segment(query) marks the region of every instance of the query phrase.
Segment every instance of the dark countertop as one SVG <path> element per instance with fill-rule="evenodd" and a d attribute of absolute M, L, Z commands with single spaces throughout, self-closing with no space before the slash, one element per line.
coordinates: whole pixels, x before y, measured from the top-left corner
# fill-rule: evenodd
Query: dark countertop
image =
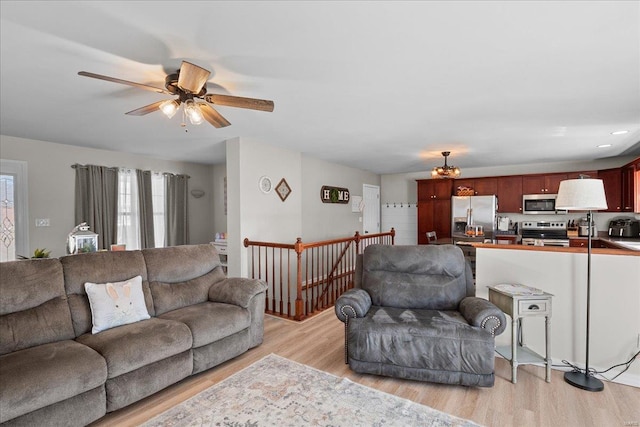
<path fill-rule="evenodd" d="M 519 244 L 515 245 L 488 243 L 481 241 L 466 241 L 455 238 L 440 238 L 430 244 L 436 244 L 440 245 L 449 244 L 462 244 L 476 247 L 491 248 L 514 249 L 537 250 L 561 252 L 583 252 L 587 250 L 586 248 L 574 247 L 567 248 L 547 246 L 524 246 Z M 604 235 L 604 236 L 593 237 L 592 241 L 603 241 L 608 244 L 609 248 L 592 248 L 593 253 L 602 253 L 618 255 L 633 255 L 640 256 L 640 238 L 617 238 Z M 579 236 L 570 236 L 569 239 L 587 239 L 587 237 Z"/>
<path fill-rule="evenodd" d="M 623 249 L 630 250 L 628 249 L 640 251 L 640 237 L 636 238 L 632 238 L 612 237 L 606 235 L 602 236 L 598 236 L 592 240 L 599 240 L 607 243 L 608 245 Z M 573 237 L 576 238 L 583 239 L 587 239 L 587 237 Z"/>
<path fill-rule="evenodd" d="M 583 247 L 568 247 L 546 246 L 511 245 L 487 243 L 473 243 L 473 247 L 480 248 L 505 249 L 516 250 L 524 250 L 535 251 L 569 253 L 586 253 L 588 249 Z M 640 257 L 640 249 L 635 249 L 619 245 L 614 248 L 592 248 L 592 253 L 595 254 L 620 255 L 628 255 Z"/>

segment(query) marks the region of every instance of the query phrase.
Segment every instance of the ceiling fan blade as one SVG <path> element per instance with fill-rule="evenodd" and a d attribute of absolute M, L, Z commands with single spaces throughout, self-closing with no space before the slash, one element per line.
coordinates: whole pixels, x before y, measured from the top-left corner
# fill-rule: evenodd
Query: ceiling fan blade
<path fill-rule="evenodd" d="M 274 102 L 269 100 L 256 99 L 225 95 L 215 94 L 206 94 L 205 99 L 206 101 L 216 105 L 221 105 L 249 109 L 271 112 L 274 110 Z"/>
<path fill-rule="evenodd" d="M 232 123 L 229 122 L 213 108 L 209 105 L 204 103 L 198 103 L 197 105 L 199 106 L 204 117 L 210 124 L 217 128 L 227 127 Z"/>
<path fill-rule="evenodd" d="M 145 106 L 128 112 L 124 114 L 138 116 L 140 116 L 148 114 L 155 111 L 159 111 L 159 106 L 166 100 L 162 100 Z"/>
<path fill-rule="evenodd" d="M 178 87 L 187 92 L 194 94 L 196 94 L 200 92 L 208 80 L 210 75 L 210 71 L 189 62 L 183 60 L 180 70 L 178 80 Z"/>
<path fill-rule="evenodd" d="M 77 72 L 81 76 L 89 77 L 102 80 L 123 84 L 154 92 L 166 94 L 171 94 L 167 90 L 158 87 L 129 81 L 111 77 L 93 73 L 84 71 Z"/>

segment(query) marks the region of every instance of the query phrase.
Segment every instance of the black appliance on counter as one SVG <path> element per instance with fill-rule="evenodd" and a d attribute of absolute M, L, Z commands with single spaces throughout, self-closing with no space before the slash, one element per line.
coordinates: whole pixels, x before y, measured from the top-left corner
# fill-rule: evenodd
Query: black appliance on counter
<path fill-rule="evenodd" d="M 640 221 L 629 218 L 618 218 L 610 221 L 608 231 L 608 235 L 611 237 L 625 237 L 636 238 L 640 237 Z"/>
<path fill-rule="evenodd" d="M 552 246 L 569 247 L 569 242 L 567 230 L 567 225 L 566 221 L 523 221 L 520 225 L 520 230 L 522 238 L 521 241 L 522 245 L 535 246 Z"/>

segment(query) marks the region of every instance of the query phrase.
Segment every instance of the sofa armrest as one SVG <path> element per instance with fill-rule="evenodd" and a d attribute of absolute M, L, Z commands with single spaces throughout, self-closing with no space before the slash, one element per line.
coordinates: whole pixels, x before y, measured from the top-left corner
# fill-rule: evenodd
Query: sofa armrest
<path fill-rule="evenodd" d="M 215 302 L 220 302 L 238 305 L 244 308 L 248 307 L 253 297 L 266 291 L 267 285 L 264 281 L 255 279 L 239 278 L 227 278 L 213 284 L 209 290 L 209 300 Z"/>
<path fill-rule="evenodd" d="M 470 325 L 483 328 L 489 331 L 492 335 L 496 336 L 502 333 L 506 328 L 506 319 L 505 315 L 499 308 L 489 301 L 485 299 L 476 297 L 466 297 L 460 302 L 459 310 Z"/>
<path fill-rule="evenodd" d="M 364 290 L 355 288 L 349 290 L 341 295 L 337 300 L 334 307 L 336 316 L 343 322 L 347 323 L 349 318 L 364 317 L 369 310 L 372 304 L 370 295 Z"/>

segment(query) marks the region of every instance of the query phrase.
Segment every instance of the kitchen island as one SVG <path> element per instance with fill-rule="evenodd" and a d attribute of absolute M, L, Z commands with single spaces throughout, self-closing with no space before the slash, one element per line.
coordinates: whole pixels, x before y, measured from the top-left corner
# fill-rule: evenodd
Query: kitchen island
<path fill-rule="evenodd" d="M 476 250 L 476 294 L 481 297 L 488 298 L 488 286 L 505 283 L 522 284 L 540 289 L 553 295 L 553 332 L 551 338 L 552 358 L 555 366 L 566 360 L 583 367 L 585 362 L 587 254 L 587 249 L 579 247 L 547 247 L 474 243 Z M 591 305 L 590 366 L 600 371 L 629 360 L 640 348 L 640 251 L 628 249 L 593 248 L 591 262 Z M 545 346 L 544 324 L 535 324 L 536 319 L 527 319 L 527 344 L 533 350 L 543 354 Z M 640 387 L 640 361 L 636 362 L 615 381 Z M 509 345 L 510 337 L 504 334 L 496 338 L 496 345 Z M 605 374 L 611 378 L 620 372 L 622 368 L 617 368 Z M 544 369 L 540 368 L 540 377 L 544 381 Z"/>

